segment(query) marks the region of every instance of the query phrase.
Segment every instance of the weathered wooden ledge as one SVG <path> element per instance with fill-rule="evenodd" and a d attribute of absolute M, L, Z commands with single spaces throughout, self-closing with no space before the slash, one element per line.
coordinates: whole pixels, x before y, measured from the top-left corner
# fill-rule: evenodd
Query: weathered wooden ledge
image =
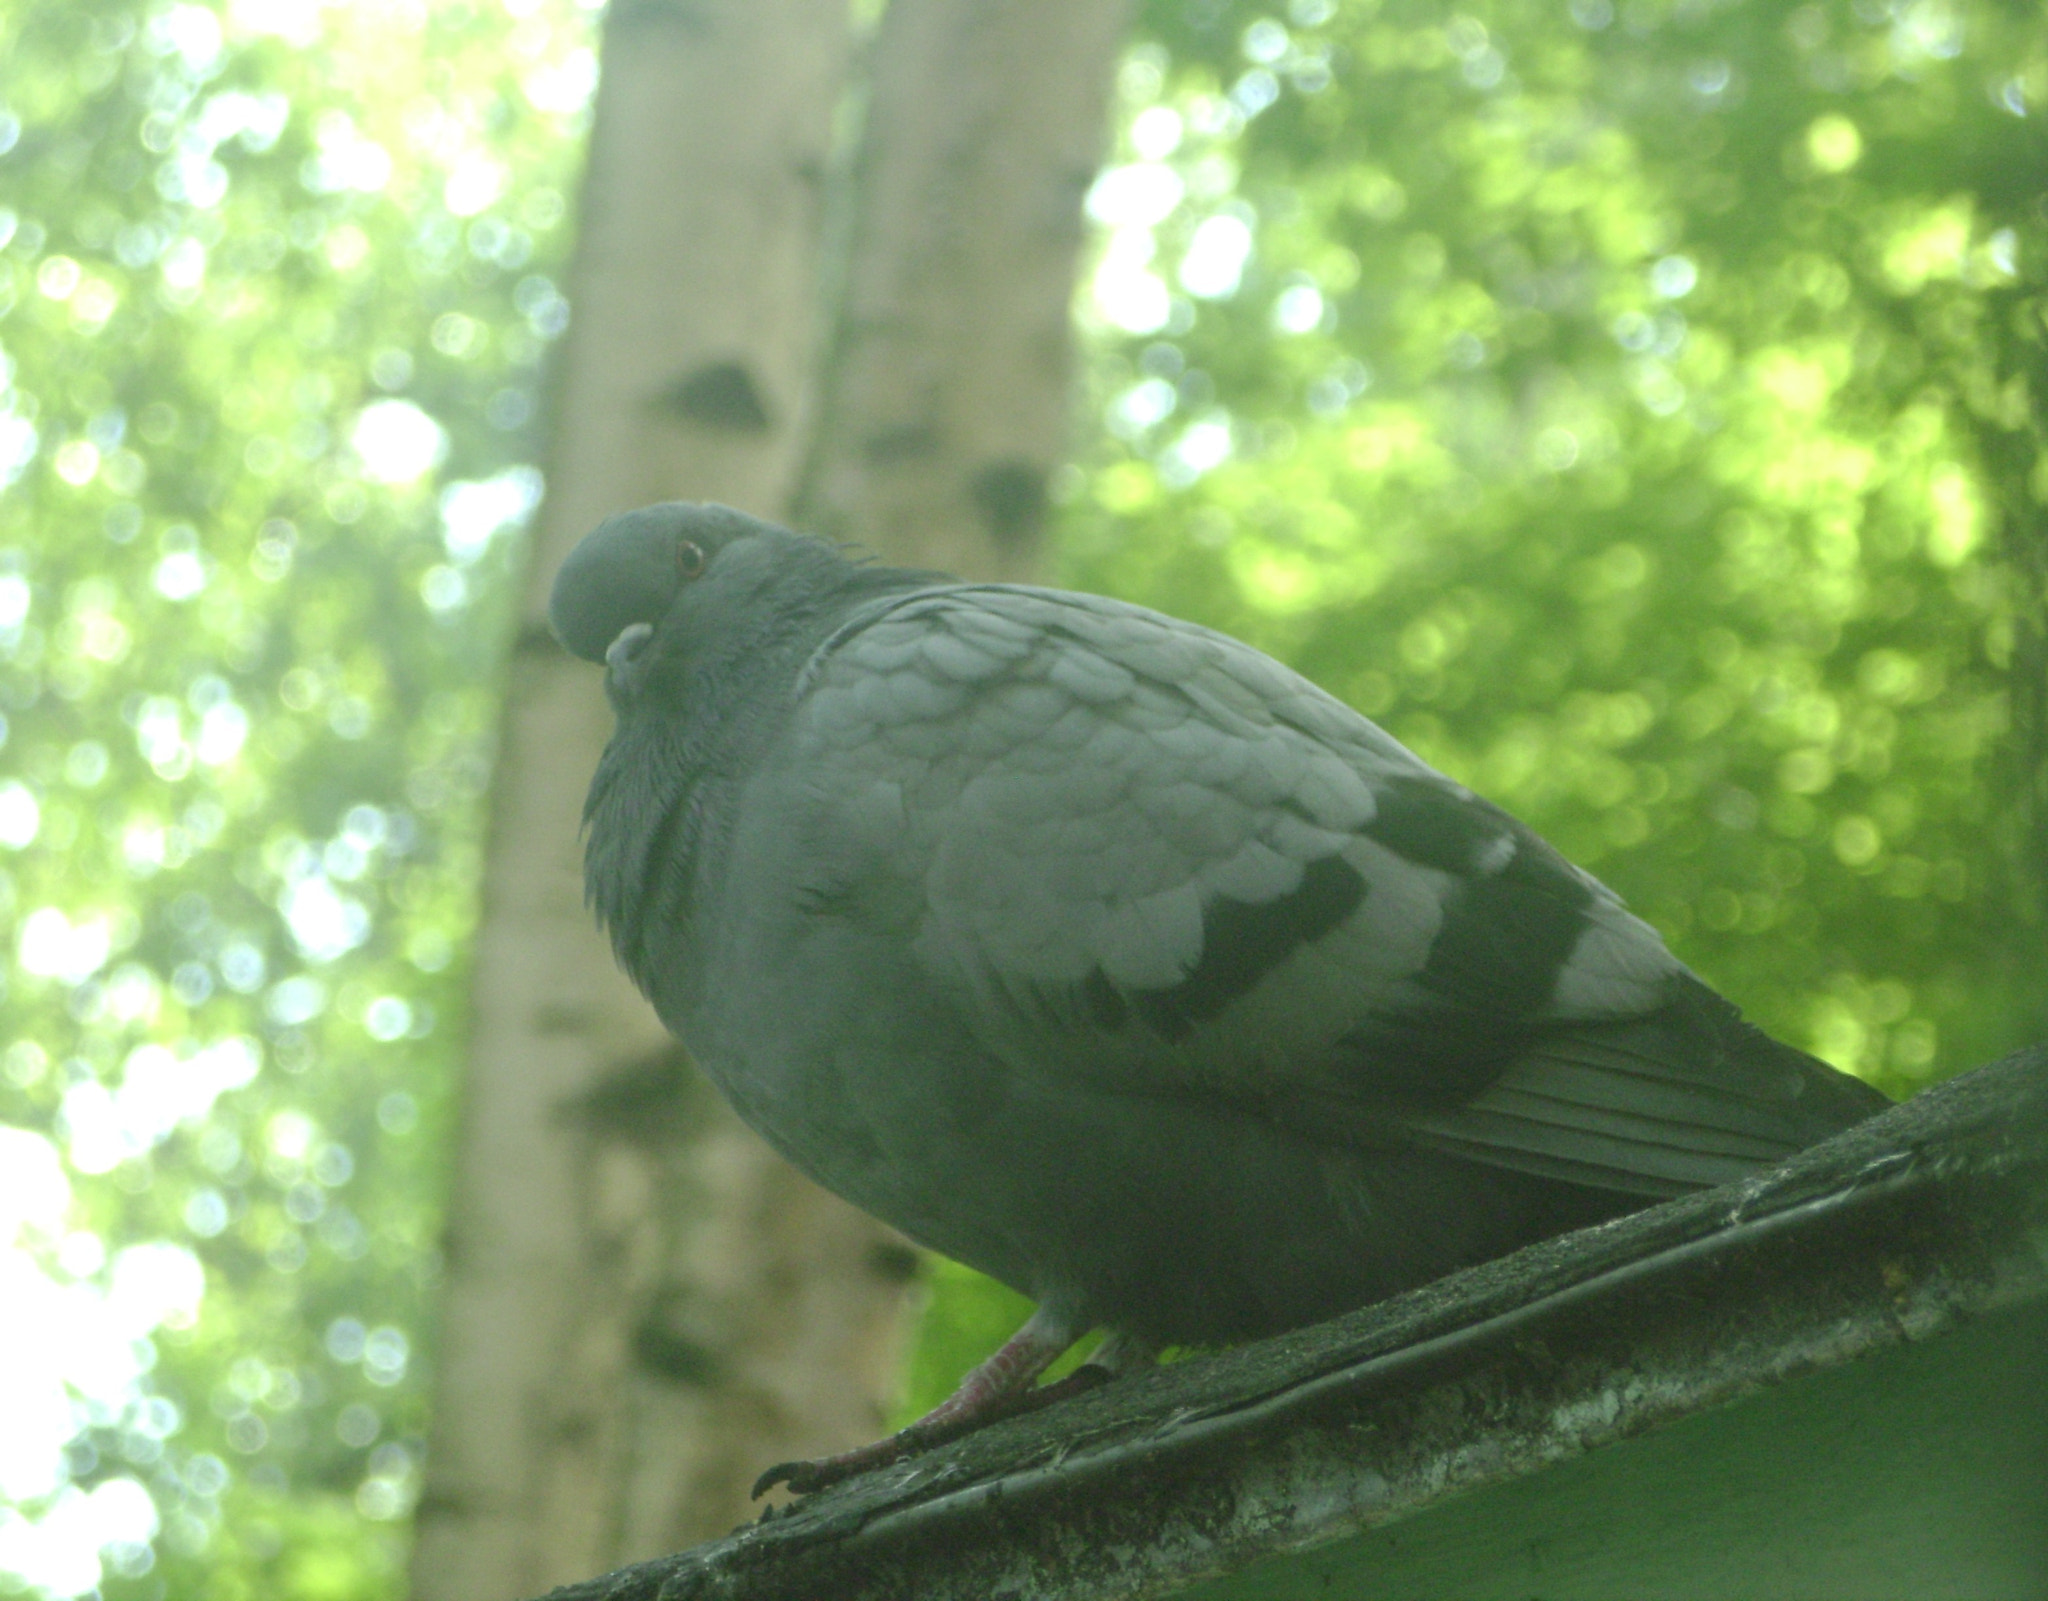
<path fill-rule="evenodd" d="M 723 1540 L 553 1592 L 550 1601 L 970 1601 L 1177 1596 L 1223 1601 L 1318 1596 L 1587 1601 L 1595 1597 L 2036 1597 L 2048 1594 L 2048 1047 L 2038 1047 L 1944 1084 L 1760 1177 L 1548 1242 L 1327 1324 L 1128 1379 L 826 1492 Z"/>

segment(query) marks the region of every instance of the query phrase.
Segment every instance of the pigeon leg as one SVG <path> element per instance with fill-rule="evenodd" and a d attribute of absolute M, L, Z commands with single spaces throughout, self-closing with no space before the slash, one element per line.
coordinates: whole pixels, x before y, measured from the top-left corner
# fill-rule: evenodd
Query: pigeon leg
<path fill-rule="evenodd" d="M 996 1352 L 968 1373 L 950 1398 L 901 1431 L 869 1445 L 820 1459 L 780 1463 L 764 1472 L 752 1488 L 756 1498 L 780 1483 L 800 1494 L 810 1493 L 872 1468 L 887 1465 L 964 1434 L 999 1417 L 1031 1409 L 1103 1380 L 1113 1368 L 1076 1385 L 1087 1367 L 1046 1390 L 1033 1390 L 1033 1381 L 1075 1342 L 1082 1332 L 1067 1315 L 1041 1307 Z"/>

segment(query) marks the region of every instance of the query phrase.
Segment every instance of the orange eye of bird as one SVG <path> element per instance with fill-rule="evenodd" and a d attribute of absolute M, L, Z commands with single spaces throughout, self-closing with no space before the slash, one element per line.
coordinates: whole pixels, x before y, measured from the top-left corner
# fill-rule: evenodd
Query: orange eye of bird
<path fill-rule="evenodd" d="M 684 581 L 695 580 L 704 570 L 708 560 L 702 547 L 692 541 L 684 540 L 679 543 L 676 550 L 676 564 L 678 573 Z"/>

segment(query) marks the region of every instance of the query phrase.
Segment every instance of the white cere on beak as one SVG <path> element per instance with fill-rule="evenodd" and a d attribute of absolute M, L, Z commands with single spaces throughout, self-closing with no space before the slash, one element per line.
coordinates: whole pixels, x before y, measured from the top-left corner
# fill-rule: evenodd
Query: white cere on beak
<path fill-rule="evenodd" d="M 635 656 L 654 631 L 653 626 L 645 622 L 636 622 L 622 630 L 607 649 L 605 659 L 609 670 L 619 671 Z"/>

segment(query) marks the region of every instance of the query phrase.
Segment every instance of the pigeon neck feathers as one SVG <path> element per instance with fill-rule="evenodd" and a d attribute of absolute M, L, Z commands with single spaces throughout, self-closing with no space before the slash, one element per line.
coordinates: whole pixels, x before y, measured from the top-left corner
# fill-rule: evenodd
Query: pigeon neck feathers
<path fill-rule="evenodd" d="M 650 536 L 647 512 L 603 553 L 557 583 L 551 610 L 559 634 L 577 654 L 608 661 L 607 688 L 618 722 L 597 769 L 584 809 L 586 895 L 625 969 L 651 998 L 661 972 L 673 972 L 674 941 L 689 938 L 692 882 L 735 810 L 726 801 L 788 718 L 802 666 L 851 614 L 880 595 L 926 586 L 935 575 L 849 560 L 831 545 L 712 505 L 650 508 L 668 517 Z M 675 582 L 671 549 L 685 539 L 709 548 L 702 576 Z M 632 653 L 617 650 L 625 630 L 643 623 L 651 631 Z"/>

